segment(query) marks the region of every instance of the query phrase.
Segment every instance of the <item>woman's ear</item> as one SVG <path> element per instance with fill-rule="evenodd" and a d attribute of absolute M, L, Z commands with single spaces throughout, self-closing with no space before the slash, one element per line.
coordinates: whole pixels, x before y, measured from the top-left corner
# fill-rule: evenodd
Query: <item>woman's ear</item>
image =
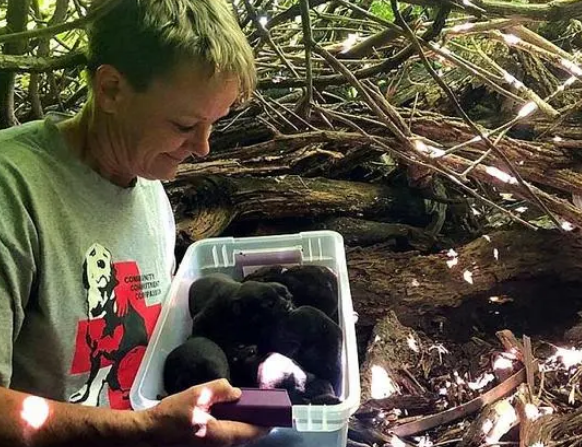
<path fill-rule="evenodd" d="M 94 100 L 99 109 L 108 114 L 114 114 L 118 112 L 129 95 L 132 90 L 124 75 L 112 65 L 105 64 L 98 67 L 94 75 L 93 86 Z"/>

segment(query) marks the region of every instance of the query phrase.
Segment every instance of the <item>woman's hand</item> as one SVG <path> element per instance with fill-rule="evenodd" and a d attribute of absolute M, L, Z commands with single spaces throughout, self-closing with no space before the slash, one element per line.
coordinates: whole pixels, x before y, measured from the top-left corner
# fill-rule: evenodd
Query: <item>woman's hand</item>
<path fill-rule="evenodd" d="M 268 429 L 234 421 L 217 420 L 209 414 L 213 403 L 235 401 L 241 397 L 241 389 L 232 387 L 226 379 L 220 379 L 208 383 L 196 386 L 177 394 L 165 398 L 155 407 L 145 411 L 144 415 L 146 419 L 146 436 L 151 436 L 151 445 L 157 447 L 161 446 L 224 447 L 234 446 L 246 443 L 268 434 Z"/>

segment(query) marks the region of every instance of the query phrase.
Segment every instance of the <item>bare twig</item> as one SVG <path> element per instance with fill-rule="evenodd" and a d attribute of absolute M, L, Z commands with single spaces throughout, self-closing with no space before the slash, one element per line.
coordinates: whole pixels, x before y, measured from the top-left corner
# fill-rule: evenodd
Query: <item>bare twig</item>
<path fill-rule="evenodd" d="M 537 94 L 515 78 L 484 53 L 480 47 L 476 45 L 477 50 L 482 58 L 491 66 L 495 68 L 500 73 L 501 73 L 505 81 L 515 86 L 518 91 L 523 91 L 526 97 L 537 105 L 539 109 L 549 116 L 555 118 L 559 116 L 559 112 L 557 111 L 537 95 Z"/>
<path fill-rule="evenodd" d="M 522 224 L 526 227 L 535 230 L 537 227 L 522 219 L 517 215 L 479 194 L 469 187 L 460 179 L 456 173 L 450 170 L 445 166 L 433 164 L 414 158 L 400 151 L 396 150 L 392 147 L 384 142 L 378 137 L 370 135 L 350 120 L 335 112 L 318 107 L 318 110 L 331 116 L 358 131 L 359 133 L 368 138 L 380 147 L 410 165 L 415 165 L 429 169 L 442 175 L 450 180 L 470 195 L 476 199 L 508 216 L 509 218 Z"/>
<path fill-rule="evenodd" d="M 465 417 L 470 414 L 478 411 L 484 407 L 508 395 L 522 383 L 526 380 L 526 376 L 525 367 L 508 379 L 492 389 L 478 397 L 464 404 L 436 414 L 425 417 L 419 420 L 397 426 L 391 431 L 398 436 L 409 436 L 423 432 L 437 426 L 446 424 Z"/>
<path fill-rule="evenodd" d="M 481 22 L 469 22 L 443 29 L 443 33 L 447 35 L 457 35 L 462 34 L 464 35 L 469 34 L 480 33 L 486 31 L 502 29 L 515 25 L 516 21 L 513 19 L 507 19 L 497 19 Z"/>
<path fill-rule="evenodd" d="M 245 7 L 247 8 L 247 11 L 260 35 L 266 40 L 269 45 L 296 78 L 299 78 L 300 76 L 295 68 L 291 63 L 286 57 L 282 51 L 278 46 L 273 40 L 270 35 L 269 31 L 265 28 L 258 17 L 255 9 L 250 0 L 244 0 Z"/>
<path fill-rule="evenodd" d="M 82 28 L 92 21 L 105 14 L 117 6 L 122 0 L 108 0 L 89 12 L 86 16 L 76 20 L 44 28 L 37 29 L 16 33 L 0 35 L 0 44 L 10 41 L 40 37 L 48 37 L 75 29 Z"/>
<path fill-rule="evenodd" d="M 311 62 L 313 40 L 312 35 L 309 0 L 300 0 L 301 13 L 304 38 L 305 52 L 306 74 L 306 95 L 303 103 L 303 107 L 304 116 L 309 117 L 311 105 L 313 101 L 313 75 L 312 60 Z"/>
<path fill-rule="evenodd" d="M 274 107 L 258 92 L 254 92 L 254 96 L 262 103 L 271 110 L 275 113 L 291 128 L 296 131 L 299 131 L 299 129 Z"/>
<path fill-rule="evenodd" d="M 491 75 L 490 73 L 486 74 L 484 70 L 467 61 L 447 50 L 433 44 L 434 45 L 425 45 L 431 50 L 456 66 L 467 71 L 472 75 L 480 79 L 492 89 L 505 96 L 519 103 L 523 103 L 525 102 L 522 98 L 503 88 L 494 80 L 490 79 Z"/>
<path fill-rule="evenodd" d="M 367 104 L 378 118 L 386 125 L 399 141 L 407 145 L 411 144 L 409 140 L 396 123 L 392 122 L 368 93 L 366 89 L 362 85 L 350 71 L 327 51 L 319 46 L 314 47 L 315 52 L 322 56 L 330 65 L 344 76 L 348 81 L 362 96 Z"/>
<path fill-rule="evenodd" d="M 486 145 L 496 153 L 510 170 L 519 183 L 527 192 L 529 197 L 534 200 L 558 227 L 561 228 L 561 224 L 558 220 L 537 195 L 533 192 L 531 188 L 523 179 L 515 167 L 502 151 L 498 150 L 492 142 L 481 131 L 473 122 L 466 113 L 459 103 L 454 94 L 447 85 L 434 70 L 427 59 L 417 37 L 404 20 L 398 9 L 397 0 L 390 0 L 396 19 L 406 31 L 423 62 L 427 70 L 445 92 L 454 105 L 456 109 L 467 123 L 478 135 Z"/>
<path fill-rule="evenodd" d="M 527 380 L 527 384 L 529 395 L 530 400 L 533 400 L 533 396 L 535 396 L 535 389 L 534 374 L 536 362 L 533 356 L 533 354 L 530 337 L 523 335 L 524 357 L 524 361 L 526 370 Z"/>
<path fill-rule="evenodd" d="M 0 55 L 0 69 L 9 71 L 47 72 L 64 68 L 71 68 L 86 64 L 86 55 L 81 51 L 73 51 L 64 56 L 58 57 L 44 57 L 24 56 Z"/>
<path fill-rule="evenodd" d="M 477 7 L 487 16 L 499 16 L 514 19 L 522 19 L 553 22 L 563 20 L 564 17 L 574 17 L 582 14 L 582 3 L 578 0 L 552 0 L 542 4 L 511 2 L 495 0 L 471 0 L 471 4 Z M 440 6 L 443 0 L 404 0 L 404 3 L 435 6 Z M 461 1 L 453 5 L 460 9 L 466 9 L 466 6 Z"/>
<path fill-rule="evenodd" d="M 564 60 L 572 62 L 571 58 L 565 59 L 558 53 L 544 49 L 518 38 L 517 41 L 506 35 L 497 31 L 493 31 L 489 34 L 497 39 L 506 42 L 510 41 L 510 46 L 520 49 L 547 60 L 559 68 L 560 68 L 579 80 L 582 80 L 582 71 L 580 67 L 574 68 L 564 63 Z"/>
<path fill-rule="evenodd" d="M 550 52 L 555 52 L 563 58 L 569 60 L 573 60 L 572 55 L 566 51 L 544 38 L 538 34 L 530 30 L 526 27 L 522 25 L 515 25 L 510 28 L 512 33 L 523 40 L 546 50 Z"/>

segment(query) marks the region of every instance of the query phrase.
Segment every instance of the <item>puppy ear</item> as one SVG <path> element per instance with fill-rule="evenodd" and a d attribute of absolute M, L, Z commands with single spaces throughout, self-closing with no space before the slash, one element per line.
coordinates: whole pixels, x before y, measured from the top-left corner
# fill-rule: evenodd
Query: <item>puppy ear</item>
<path fill-rule="evenodd" d="M 89 289 L 89 285 L 87 273 L 87 263 L 86 258 L 84 262 L 83 261 L 82 271 L 83 269 L 82 279 L 85 289 Z"/>

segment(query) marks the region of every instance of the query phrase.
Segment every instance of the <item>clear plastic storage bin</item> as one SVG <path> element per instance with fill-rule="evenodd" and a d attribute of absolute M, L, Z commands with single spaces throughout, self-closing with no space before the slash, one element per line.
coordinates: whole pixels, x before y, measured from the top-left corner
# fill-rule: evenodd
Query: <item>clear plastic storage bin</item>
<path fill-rule="evenodd" d="M 263 440 L 253 443 L 253 447 L 265 446 L 274 447 L 345 447 L 347 440 L 348 418 L 360 405 L 360 383 L 355 331 L 355 321 L 347 270 L 343 239 L 340 234 L 330 231 L 315 231 L 288 235 L 241 238 L 211 238 L 194 243 L 188 249 L 173 281 L 168 298 L 164 304 L 160 316 L 130 392 L 130 400 L 133 408 L 137 410 L 147 409 L 159 403 L 158 396 L 164 395 L 162 373 L 165 360 L 169 353 L 188 338 L 191 332 L 192 324 L 188 306 L 188 290 L 193 281 L 212 273 L 225 273 L 238 280 L 255 269 L 268 265 L 319 265 L 331 268 L 338 275 L 339 305 L 339 321 L 343 331 L 344 339 L 342 353 L 342 379 L 339 385 L 339 393 L 342 403 L 335 405 L 292 405 L 293 428 L 276 428 Z"/>

